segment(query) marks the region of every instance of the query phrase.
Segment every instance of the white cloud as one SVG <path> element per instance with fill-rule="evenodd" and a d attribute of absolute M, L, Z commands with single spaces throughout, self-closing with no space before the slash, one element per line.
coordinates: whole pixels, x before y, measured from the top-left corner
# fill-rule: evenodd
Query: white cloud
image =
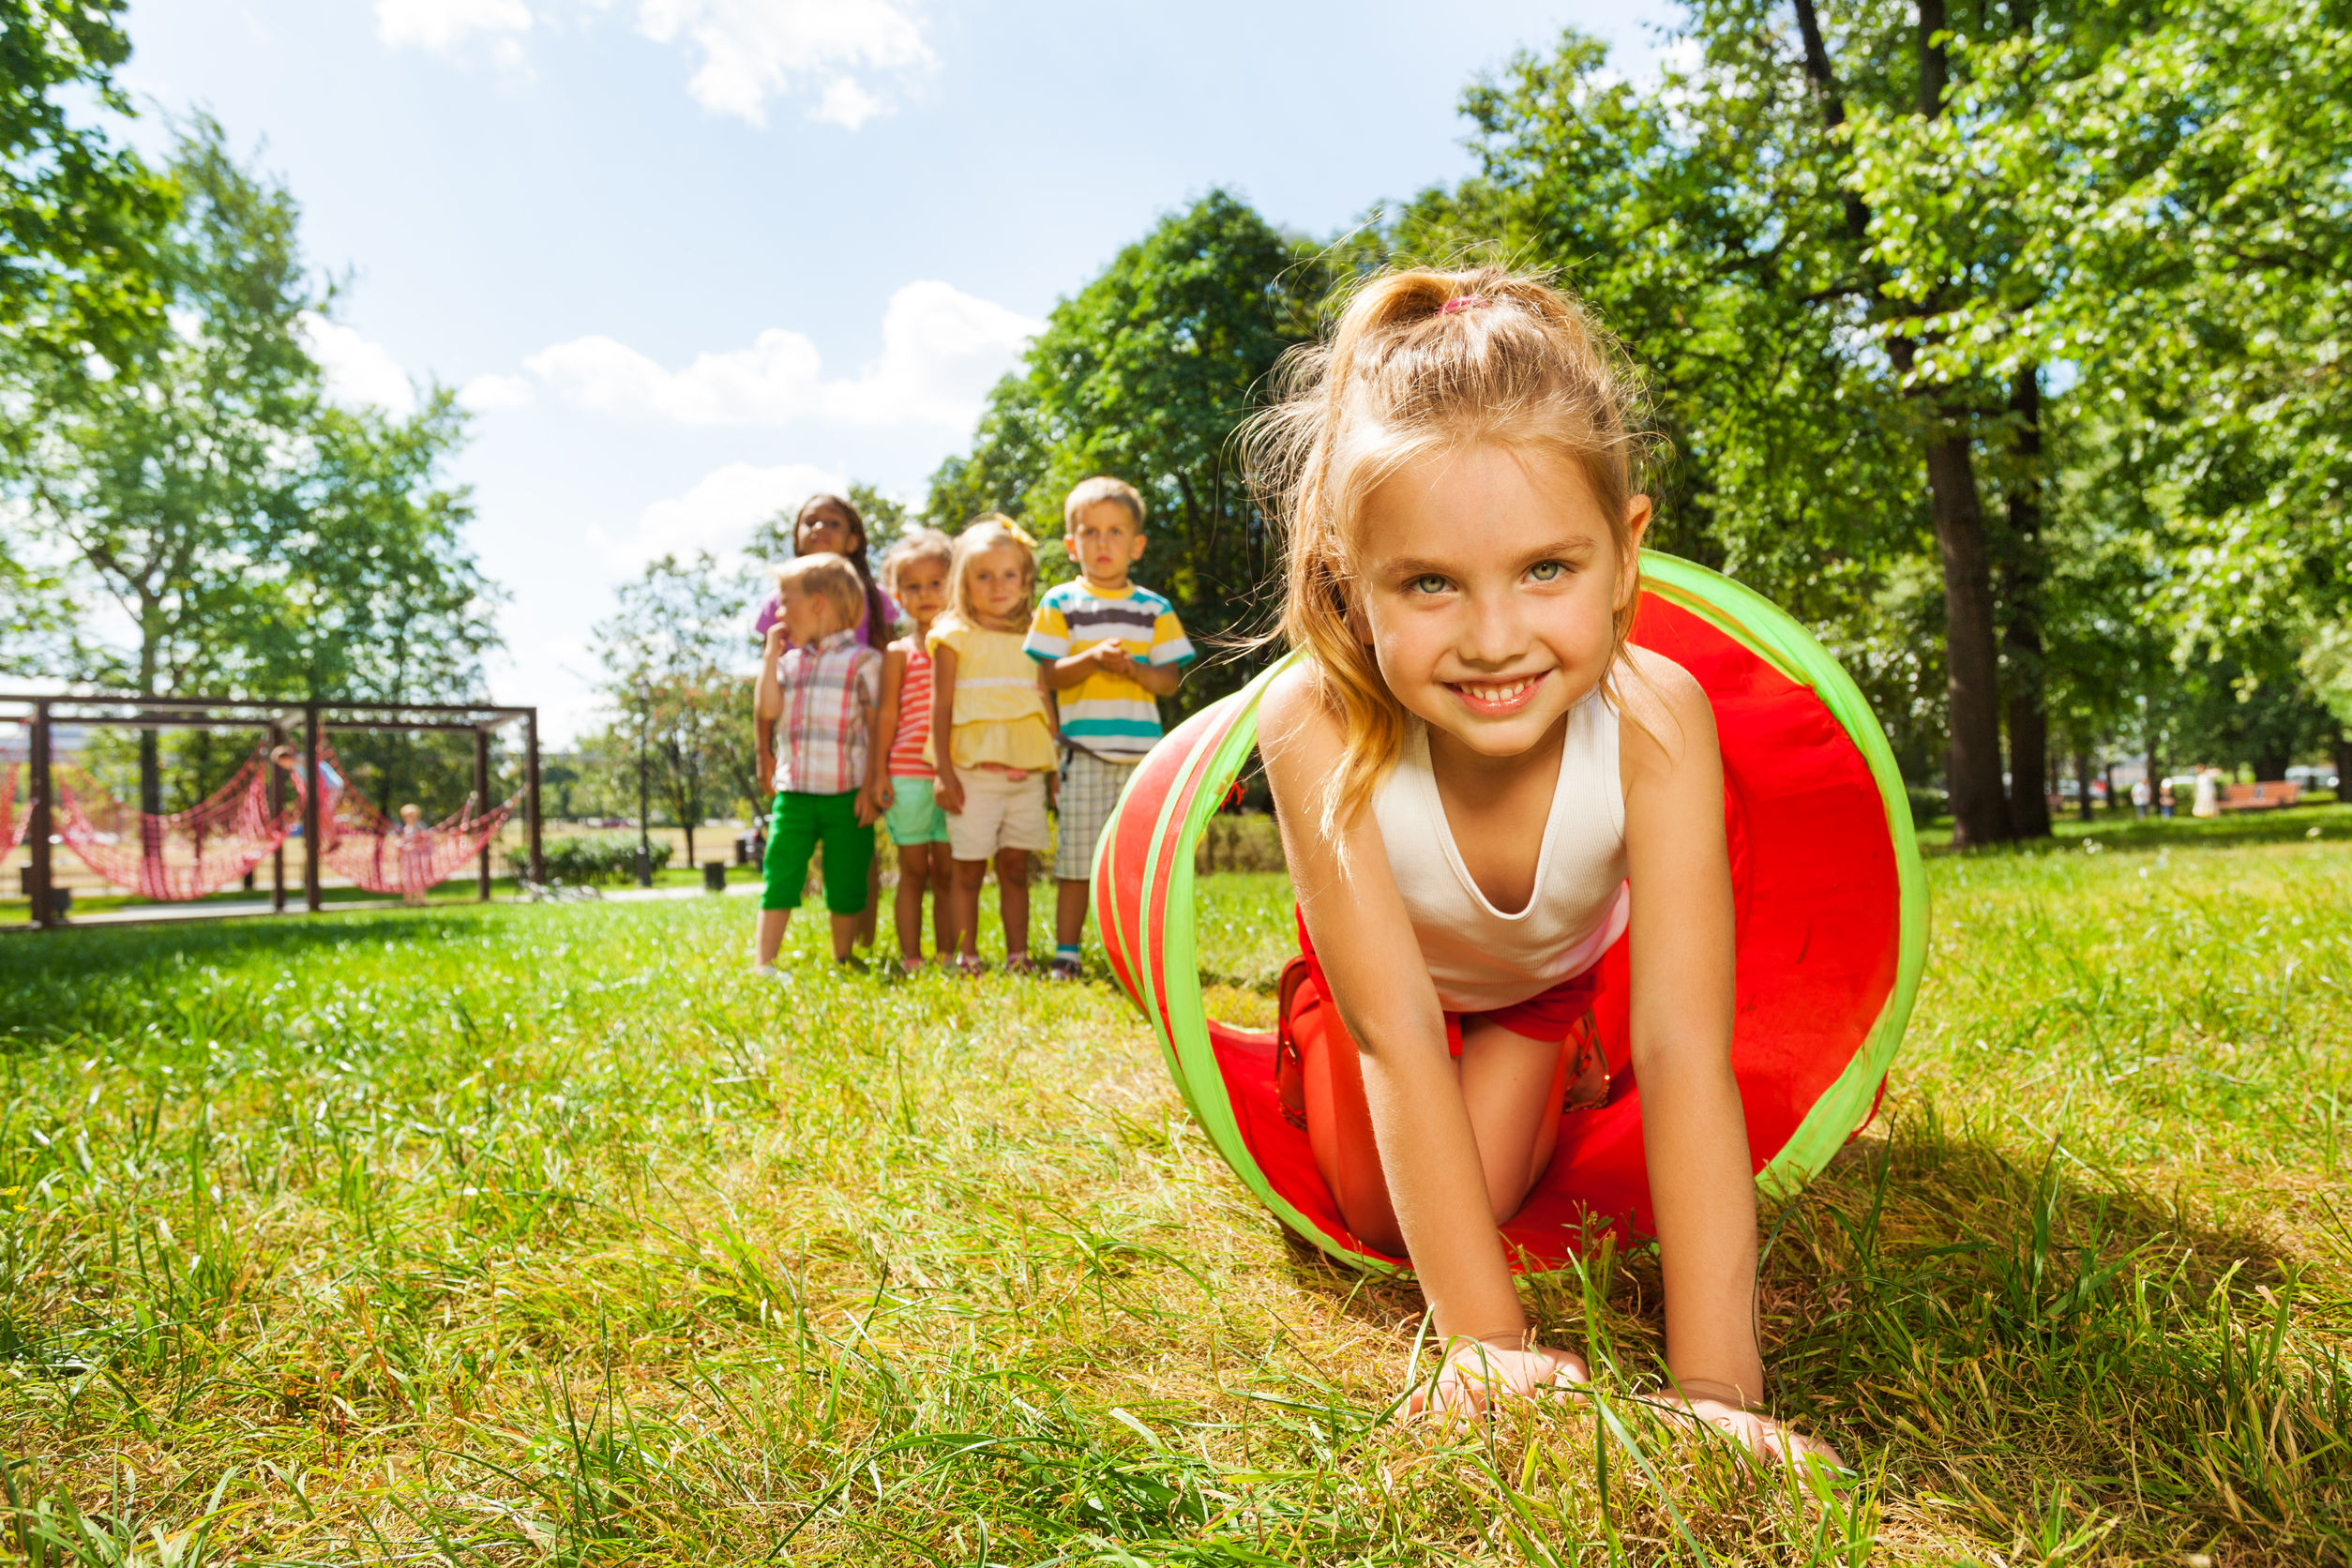
<path fill-rule="evenodd" d="M 457 49 L 476 33 L 512 44 L 512 36 L 529 31 L 535 19 L 524 0 L 375 0 L 378 38 L 393 46 L 415 45 L 443 53 Z"/>
<path fill-rule="evenodd" d="M 848 479 L 837 471 L 799 462 L 762 468 L 738 460 L 713 471 L 682 495 L 658 501 L 646 507 L 633 532 L 624 538 L 596 537 L 615 564 L 633 567 L 665 553 L 687 554 L 705 550 L 723 555 L 741 548 L 754 526 L 779 510 L 796 506 L 815 491 L 846 491 Z"/>
<path fill-rule="evenodd" d="M 891 106 L 881 86 L 911 84 L 936 64 L 920 26 L 901 0 L 640 0 L 639 29 L 658 43 L 683 42 L 701 57 L 687 90 L 705 110 L 764 126 L 767 101 L 814 88 L 820 96 L 810 117 L 853 128 Z"/>
<path fill-rule="evenodd" d="M 808 119 L 853 129 L 885 113 L 935 68 L 937 62 L 909 0 L 635 0 L 636 26 L 642 37 L 685 51 L 694 67 L 686 90 L 706 111 L 764 127 L 772 100 L 807 99 Z M 509 76 L 528 78 L 521 38 L 540 25 L 592 24 L 611 0 L 374 0 L 378 37 L 386 44 L 454 54 L 478 38 L 490 42 L 491 56 Z"/>
<path fill-rule="evenodd" d="M 460 391 L 458 400 L 461 406 L 477 413 L 490 410 L 529 405 L 535 400 L 535 384 L 525 377 L 498 374 L 484 374 L 473 378 Z"/>
<path fill-rule="evenodd" d="M 987 390 L 1014 362 L 1042 324 L 936 280 L 909 283 L 896 292 L 884 312 L 881 357 L 854 380 L 825 380 L 820 352 L 805 334 L 778 327 L 762 332 L 748 348 L 701 354 L 677 371 L 609 337 L 594 336 L 557 344 L 525 360 L 525 369 L 566 402 L 605 414 L 704 426 L 781 425 L 811 417 L 872 427 L 927 423 L 964 430 L 976 418 Z"/>
<path fill-rule="evenodd" d="M 328 397 L 347 406 L 373 405 L 391 415 L 403 417 L 415 412 L 417 400 L 414 382 L 386 349 L 352 328 L 314 313 L 305 313 L 300 323 L 308 351 L 324 371 Z"/>

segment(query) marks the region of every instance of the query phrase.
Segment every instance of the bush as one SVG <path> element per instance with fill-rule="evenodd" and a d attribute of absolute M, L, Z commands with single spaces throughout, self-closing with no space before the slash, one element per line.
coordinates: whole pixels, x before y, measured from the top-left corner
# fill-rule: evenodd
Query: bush
<path fill-rule="evenodd" d="M 1917 785 L 1907 785 L 1906 790 L 1914 826 L 1920 829 L 1926 828 L 1937 819 L 1948 814 L 1948 800 L 1943 791 Z"/>
<path fill-rule="evenodd" d="M 635 835 L 611 833 L 557 837 L 547 840 L 543 847 L 544 868 L 549 881 L 579 885 L 603 882 L 625 882 L 633 877 L 639 840 Z M 666 840 L 655 840 L 651 847 L 652 863 L 656 873 L 665 867 L 672 855 L 672 847 Z M 516 852 L 509 855 L 509 868 L 519 875 L 528 875 L 527 856 Z"/>
<path fill-rule="evenodd" d="M 1281 871 L 1286 869 L 1278 827 L 1271 814 L 1221 812 L 1210 820 L 1195 850 L 1197 873 L 1223 871 Z"/>

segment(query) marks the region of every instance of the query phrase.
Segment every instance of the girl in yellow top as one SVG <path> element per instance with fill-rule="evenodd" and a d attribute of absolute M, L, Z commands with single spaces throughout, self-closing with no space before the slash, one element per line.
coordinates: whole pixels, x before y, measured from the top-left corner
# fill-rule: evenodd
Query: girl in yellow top
<path fill-rule="evenodd" d="M 948 816 L 949 852 L 955 867 L 949 905 L 961 969 L 977 973 L 985 968 L 976 950 L 979 897 L 991 855 L 996 859 L 1008 970 L 1032 972 L 1028 948 L 1028 855 L 1049 848 L 1045 808 L 1058 753 L 1036 666 L 1023 649 L 1037 568 L 1032 541 L 1011 520 L 995 514 L 974 520 L 956 537 L 949 567 L 949 606 L 928 633 L 933 666 L 933 751 L 939 778 L 934 798 Z"/>

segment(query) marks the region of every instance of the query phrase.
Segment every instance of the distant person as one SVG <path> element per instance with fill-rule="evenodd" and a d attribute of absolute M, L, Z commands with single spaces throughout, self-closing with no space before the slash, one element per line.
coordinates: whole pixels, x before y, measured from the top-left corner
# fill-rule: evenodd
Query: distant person
<path fill-rule="evenodd" d="M 1038 671 L 1023 649 L 1036 572 L 1033 544 L 1009 518 L 994 514 L 973 520 L 954 541 L 947 609 L 926 637 L 933 661 L 933 751 L 937 772 L 936 798 L 947 815 L 958 967 L 970 974 L 986 969 L 977 951 L 978 902 L 992 857 L 997 871 L 1008 971 L 1033 973 L 1029 948 L 1029 855 L 1048 848 L 1047 808 L 1056 759 L 1055 742 Z"/>
<path fill-rule="evenodd" d="M 850 962 L 868 904 L 880 754 L 874 744 L 883 656 L 862 641 L 855 628 L 866 592 L 854 566 L 837 554 L 807 554 L 776 568 L 781 615 L 766 634 L 755 699 L 755 721 L 768 741 L 758 758 L 759 788 L 775 795 L 755 951 L 755 975 L 771 979 L 791 915 L 802 900 L 812 858 L 822 845 L 822 879 L 835 959 Z"/>
<path fill-rule="evenodd" d="M 2221 813 L 2220 797 L 2222 776 L 2218 769 L 2210 767 L 2199 768 L 2195 777 L 2193 816 L 2202 819 L 2218 817 Z"/>
<path fill-rule="evenodd" d="M 950 886 L 953 876 L 947 816 L 938 804 L 932 734 L 933 663 L 927 643 L 931 628 L 947 605 L 953 542 L 939 530 L 921 529 L 903 538 L 884 560 L 883 574 L 890 595 L 900 604 L 911 627 L 909 636 L 887 646 L 882 675 L 882 705 L 876 743 L 886 761 L 875 796 L 897 855 L 898 880 L 894 911 L 901 970 L 912 975 L 922 967 L 923 902 L 927 890 L 932 896 L 935 951 L 939 963 L 952 963 L 955 945 Z"/>
<path fill-rule="evenodd" d="M 2148 817 L 2151 799 L 2150 786 L 2145 777 L 2133 782 L 2130 791 L 2130 798 L 2137 820 L 2145 820 Z"/>
<path fill-rule="evenodd" d="M 319 819 L 322 824 L 322 839 L 334 837 L 333 821 L 345 783 L 343 777 L 327 758 L 321 756 L 316 762 L 320 785 Z M 295 792 L 294 799 L 298 807 L 305 787 L 299 755 L 293 746 L 282 745 L 273 749 L 271 761 L 289 774 Z M 295 822 L 290 831 L 290 837 L 301 837 L 303 830 L 303 815 L 297 810 Z"/>
<path fill-rule="evenodd" d="M 1114 477 L 1097 476 L 1077 485 L 1064 501 L 1065 549 L 1083 575 L 1048 591 L 1040 601 L 1026 638 L 1025 650 L 1041 664 L 1044 685 L 1056 692 L 1063 748 L 1058 800 L 1060 829 L 1055 868 L 1058 888 L 1053 977 L 1073 980 L 1081 974 L 1081 947 L 1096 843 L 1134 769 L 1162 735 L 1156 699 L 1173 693 L 1194 651 L 1168 599 L 1131 581 L 1129 572 L 1146 550 L 1144 499 L 1133 487 Z"/>
<path fill-rule="evenodd" d="M 409 803 L 399 807 L 400 822 L 396 830 L 399 878 L 403 904 L 416 906 L 428 903 L 428 892 L 433 882 L 431 830 L 423 821 L 419 805 Z"/>
<path fill-rule="evenodd" d="M 2160 819 L 2168 822 L 2174 819 L 2176 812 L 2176 802 L 2172 782 L 2168 778 L 2160 781 L 2157 791 L 2157 804 Z"/>

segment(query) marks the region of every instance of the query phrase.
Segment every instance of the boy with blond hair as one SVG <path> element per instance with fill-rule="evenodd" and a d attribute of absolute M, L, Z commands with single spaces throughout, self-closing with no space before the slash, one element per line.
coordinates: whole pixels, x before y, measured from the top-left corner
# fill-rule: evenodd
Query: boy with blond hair
<path fill-rule="evenodd" d="M 1095 476 L 1078 485 L 1064 501 L 1065 549 L 1082 576 L 1050 590 L 1040 599 L 1024 646 L 1057 697 L 1063 754 L 1058 795 L 1060 828 L 1055 870 L 1058 885 L 1054 978 L 1077 979 L 1080 972 L 1080 949 L 1096 842 L 1134 768 L 1161 736 L 1156 699 L 1173 693 L 1195 653 L 1167 598 L 1133 583 L 1128 573 L 1145 550 L 1146 505 L 1135 488 L 1112 476 Z"/>
<path fill-rule="evenodd" d="M 776 568 L 780 616 L 767 632 L 754 697 L 759 789 L 776 792 L 755 949 L 755 975 L 772 979 L 791 914 L 801 903 L 810 862 L 822 846 L 823 884 L 835 958 L 849 962 L 867 907 L 882 750 L 876 743 L 883 657 L 855 629 L 867 600 L 865 583 L 851 562 L 835 553 L 802 555 Z"/>

